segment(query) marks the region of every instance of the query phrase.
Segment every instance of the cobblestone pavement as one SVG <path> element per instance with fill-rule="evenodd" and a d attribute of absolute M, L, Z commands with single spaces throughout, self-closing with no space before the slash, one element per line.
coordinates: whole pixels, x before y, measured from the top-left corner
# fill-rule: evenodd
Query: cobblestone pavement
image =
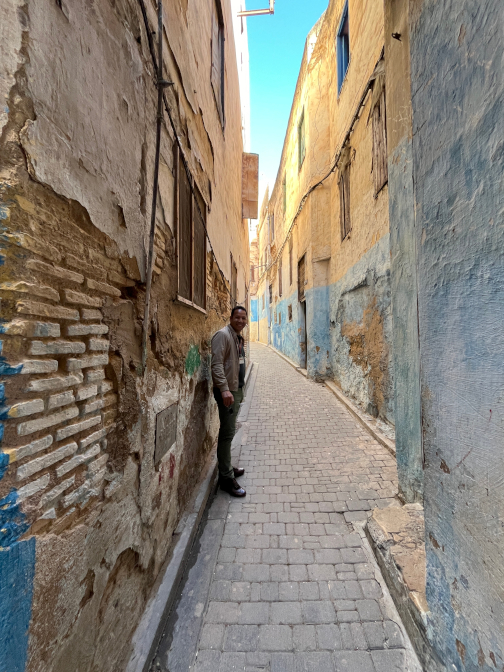
<path fill-rule="evenodd" d="M 200 637 L 194 672 L 230 672 L 234 670 L 280 672 L 404 672 L 411 669 L 397 617 L 383 593 L 360 535 L 352 522 L 364 520 L 373 507 L 387 506 L 397 491 L 395 460 L 353 418 L 326 388 L 303 377 L 270 349 L 257 345 L 252 347 L 252 359 L 258 363 L 258 375 L 242 442 L 240 465 L 247 469 L 241 482 L 247 490 L 247 497 L 240 501 L 220 492 L 213 504 L 214 511 L 227 507 L 227 517 Z"/>

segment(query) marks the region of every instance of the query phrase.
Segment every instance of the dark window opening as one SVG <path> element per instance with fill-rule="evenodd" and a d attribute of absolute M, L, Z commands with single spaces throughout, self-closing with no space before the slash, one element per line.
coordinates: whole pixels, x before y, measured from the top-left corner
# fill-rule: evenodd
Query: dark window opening
<path fill-rule="evenodd" d="M 338 94 L 339 94 L 348 69 L 350 58 L 349 27 L 348 0 L 347 0 L 343 12 L 337 36 L 337 63 L 338 85 Z"/>
<path fill-rule="evenodd" d="M 231 267 L 231 285 L 232 307 L 234 307 L 237 303 L 237 267 L 232 255 L 231 253 L 230 257 Z"/>
<path fill-rule="evenodd" d="M 292 234 L 289 240 L 289 286 L 292 286 L 293 280 L 293 239 Z"/>
<path fill-rule="evenodd" d="M 281 325 L 282 323 L 282 315 L 280 311 L 278 314 L 278 324 Z"/>
<path fill-rule="evenodd" d="M 222 10 L 220 0 L 214 0 L 213 4 L 212 19 L 211 52 L 211 82 L 218 111 L 222 127 L 224 128 L 225 121 L 224 108 L 224 73 L 225 69 L 224 60 L 224 27 Z"/>
<path fill-rule="evenodd" d="M 269 304 L 271 305 L 273 302 L 273 289 L 271 283 L 269 286 Z"/>
<path fill-rule="evenodd" d="M 274 212 L 272 212 L 269 217 L 269 231 L 270 243 L 274 243 L 275 233 L 275 217 Z"/>
<path fill-rule="evenodd" d="M 283 292 L 282 279 L 282 259 L 280 259 L 278 267 L 278 280 L 279 292 L 279 296 L 281 297 Z"/>
<path fill-rule="evenodd" d="M 288 305 L 288 321 L 291 322 L 292 320 L 292 305 Z"/>
<path fill-rule="evenodd" d="M 304 301 L 305 297 L 305 256 L 303 255 L 298 263 L 298 301 Z"/>
<path fill-rule="evenodd" d="M 305 142 L 305 121 L 304 108 L 298 125 L 298 170 L 300 170 L 304 160 L 305 156 L 306 149 Z"/>
<path fill-rule="evenodd" d="M 341 174 L 339 182 L 340 200 L 340 216 L 341 238 L 343 241 L 351 231 L 350 208 L 350 167 L 348 164 Z"/>

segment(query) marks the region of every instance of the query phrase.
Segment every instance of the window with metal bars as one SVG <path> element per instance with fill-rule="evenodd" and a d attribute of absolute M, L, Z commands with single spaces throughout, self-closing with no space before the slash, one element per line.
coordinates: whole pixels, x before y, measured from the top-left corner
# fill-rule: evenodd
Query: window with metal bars
<path fill-rule="evenodd" d="M 177 177 L 178 185 L 177 204 L 178 280 L 178 299 L 184 303 L 202 310 L 206 310 L 206 204 L 197 186 L 191 177 L 187 175 L 185 168 L 179 155 L 177 153 Z"/>

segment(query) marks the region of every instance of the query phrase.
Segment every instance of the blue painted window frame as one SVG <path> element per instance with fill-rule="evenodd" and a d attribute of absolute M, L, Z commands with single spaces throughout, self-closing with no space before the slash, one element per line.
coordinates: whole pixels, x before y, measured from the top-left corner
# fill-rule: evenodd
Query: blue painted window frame
<path fill-rule="evenodd" d="M 345 3 L 345 4 L 338 29 L 336 42 L 337 58 L 338 88 L 338 96 L 340 92 L 349 66 L 350 60 L 349 24 L 348 0 Z"/>

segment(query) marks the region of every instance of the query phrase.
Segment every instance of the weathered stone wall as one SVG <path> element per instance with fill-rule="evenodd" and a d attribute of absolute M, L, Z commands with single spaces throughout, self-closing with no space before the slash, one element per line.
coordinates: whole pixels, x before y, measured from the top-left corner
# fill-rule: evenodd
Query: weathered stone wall
<path fill-rule="evenodd" d="M 410 30 L 413 130 L 413 161 L 415 192 L 422 420 L 425 461 L 425 506 L 427 573 L 427 598 L 431 612 L 430 634 L 445 663 L 460 671 L 502 669 L 504 664 L 503 519 L 504 490 L 503 433 L 504 316 L 503 233 L 504 153 L 502 114 L 504 96 L 503 57 L 504 5 L 487 0 L 477 3 L 428 0 L 410 3 Z"/>
<path fill-rule="evenodd" d="M 409 3 L 396 0 L 386 0 L 385 5 L 385 55 L 387 98 L 387 123 L 389 190 L 391 283 L 393 324 L 393 346 L 396 453 L 400 493 L 406 502 L 423 501 L 423 460 L 419 374 L 420 366 L 418 335 L 418 311 L 413 164 L 409 26 Z"/>
<path fill-rule="evenodd" d="M 14 671 L 50 672 L 122 670 L 128 658 L 131 636 L 168 549 L 178 518 L 202 473 L 215 441 L 217 427 L 209 368 L 209 339 L 229 315 L 230 253 L 238 266 L 238 299 L 245 299 L 248 274 L 248 231 L 241 219 L 241 113 L 229 2 L 224 2 L 226 126 L 222 129 L 210 83 L 210 1 L 195 5 L 165 3 L 165 68 L 174 84 L 167 93 L 181 147 L 208 207 L 207 224 L 215 255 L 207 248 L 207 314 L 177 302 L 175 137 L 166 119 L 163 126 L 147 370 L 141 368 L 141 342 L 155 138 L 156 92 L 146 33 L 138 3 L 133 0 L 81 4 L 70 0 L 57 3 L 8 0 L 0 10 L 0 46 L 2 113 L 0 117 L 0 213 L 2 258 L 0 293 L 2 304 L 2 451 L 0 455 L 0 572 L 1 578 L 0 667 Z M 161 461 L 154 463 L 156 414 L 172 404 L 178 404 L 176 440 Z M 155 3 L 146 2 L 152 27 L 156 25 Z"/>
<path fill-rule="evenodd" d="M 367 411 L 394 424 L 389 240 L 387 184 L 375 197 L 372 168 L 371 94 L 359 110 L 358 105 L 382 52 L 384 40 L 384 8 L 378 3 L 349 2 L 350 32 L 350 64 L 340 92 L 337 87 L 337 63 L 334 50 L 344 2 L 334 0 L 308 36 L 290 116 L 278 176 L 269 200 L 269 211 L 275 213 L 275 239 L 271 249 L 272 260 L 279 259 L 260 279 L 258 295 L 268 291 L 268 284 L 273 284 L 273 301 L 270 319 L 272 344 L 300 365 L 307 365 L 308 375 L 318 379 L 331 378 Z M 327 176 L 357 113 L 358 117 L 349 140 L 351 156 L 350 183 L 350 202 L 351 234 L 342 241 L 340 230 L 340 200 L 337 168 Z M 298 300 L 298 261 L 304 254 L 306 263 L 305 307 Z M 288 240 L 290 226 L 305 193 L 323 177 L 328 177 L 307 199 Z M 306 156 L 299 166 L 299 123 L 304 113 Z M 293 250 L 293 282 L 289 277 L 289 244 Z M 267 243 L 264 236 L 259 236 L 259 256 Z M 283 203 L 283 182 L 285 178 L 287 199 L 285 213 Z M 282 296 L 279 290 L 280 258 L 282 262 Z"/>

